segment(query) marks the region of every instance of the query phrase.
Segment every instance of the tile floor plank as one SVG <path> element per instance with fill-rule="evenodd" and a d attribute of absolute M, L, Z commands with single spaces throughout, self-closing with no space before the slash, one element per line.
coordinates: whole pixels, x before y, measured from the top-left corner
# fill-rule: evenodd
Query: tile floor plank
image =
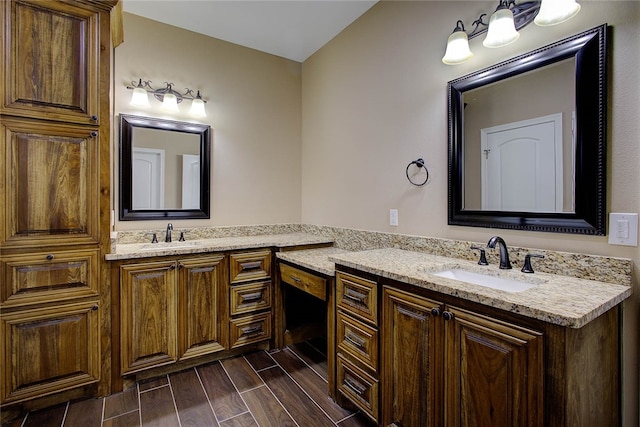
<path fill-rule="evenodd" d="M 321 353 L 314 347 L 305 342 L 302 342 L 288 347 L 294 352 L 303 360 L 319 375 L 326 381 L 328 381 L 328 368 L 326 356 Z"/>
<path fill-rule="evenodd" d="M 252 415 L 248 412 L 245 413 L 225 421 L 220 424 L 220 427 L 259 427 Z"/>
<path fill-rule="evenodd" d="M 156 378 L 143 380 L 138 382 L 139 392 L 150 390 L 151 389 L 168 385 L 168 380 L 165 374 L 164 376 Z"/>
<path fill-rule="evenodd" d="M 67 403 L 53 407 L 32 412 L 30 412 L 23 423 L 23 427 L 61 427 L 67 407 Z"/>
<path fill-rule="evenodd" d="M 318 375 L 288 348 L 286 348 L 281 351 L 270 354 L 278 363 L 299 385 L 327 414 L 334 422 L 338 422 L 353 413 L 337 405 L 328 395 L 328 383 Z"/>
<path fill-rule="evenodd" d="M 244 356 L 246 360 L 250 363 L 254 370 L 259 371 L 271 367 L 275 366 L 274 360 L 270 357 L 268 353 L 264 351 L 257 351 Z"/>
<path fill-rule="evenodd" d="M 78 426 L 89 427 L 101 427 L 103 404 L 104 399 L 99 399 L 88 399 L 71 403 L 68 408 L 64 423 L 64 427 L 74 427 Z"/>
<path fill-rule="evenodd" d="M 179 422 L 175 408 L 173 399 L 170 387 L 167 386 L 140 393 L 140 408 L 142 423 L 143 427 L 179 427 Z"/>
<path fill-rule="evenodd" d="M 313 424 L 296 424 L 267 387 L 263 386 L 244 392 L 242 395 L 253 416 L 260 427 L 298 427 L 317 427 Z"/>
<path fill-rule="evenodd" d="M 235 388 L 227 374 L 219 362 L 215 362 L 207 365 L 201 366 L 196 368 L 201 381 L 209 399 L 216 417 L 219 422 L 241 414 L 248 411 L 247 407 Z"/>
<path fill-rule="evenodd" d="M 121 392 L 105 397 L 104 408 L 104 419 L 112 418 L 127 413 L 134 411 L 139 409 L 137 388 L 135 385 Z"/>
<path fill-rule="evenodd" d="M 242 356 L 234 358 L 222 360 L 221 362 L 237 389 L 241 393 L 244 391 L 257 387 L 263 384 L 263 382 L 246 360 Z"/>
<path fill-rule="evenodd" d="M 269 388 L 280 402 L 287 410 L 300 426 L 311 426 L 315 427 L 328 426 L 336 427 L 335 425 L 327 416 L 296 384 L 280 367 L 265 369 L 259 373 Z"/>
<path fill-rule="evenodd" d="M 214 427 L 218 427 L 218 425 L 208 399 L 194 368 L 169 375 L 169 380 L 173 393 L 175 402 L 178 412 L 180 423 L 182 427 L 196 427 L 201 426 Z"/>
<path fill-rule="evenodd" d="M 362 414 L 354 414 L 354 415 L 338 423 L 338 427 L 373 427 L 378 426 Z"/>
<path fill-rule="evenodd" d="M 114 418 L 106 419 L 103 422 L 102 427 L 140 427 L 140 414 L 138 410 L 124 414 Z"/>

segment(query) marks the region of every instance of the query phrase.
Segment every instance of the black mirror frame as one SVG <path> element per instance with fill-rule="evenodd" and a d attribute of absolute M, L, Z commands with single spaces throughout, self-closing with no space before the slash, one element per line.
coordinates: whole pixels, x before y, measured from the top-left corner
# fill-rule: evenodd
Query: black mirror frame
<path fill-rule="evenodd" d="M 606 149 L 607 63 L 607 23 L 592 29 L 449 82 L 448 87 L 448 127 L 449 149 L 448 204 L 448 225 L 454 225 L 593 235 L 606 235 Z M 576 57 L 576 134 L 575 213 L 543 213 L 463 210 L 463 113 L 462 96 L 464 92 L 548 65 L 572 57 Z"/>
<path fill-rule="evenodd" d="M 119 217 L 120 221 L 139 220 L 186 219 L 210 219 L 210 161 L 211 129 L 209 125 L 176 121 L 132 115 L 120 114 L 120 154 L 119 158 L 120 164 L 119 187 Z M 200 174 L 200 209 L 140 210 L 134 210 L 132 200 L 132 134 L 135 127 L 155 129 L 189 133 L 198 135 L 200 142 L 201 169 Z"/>

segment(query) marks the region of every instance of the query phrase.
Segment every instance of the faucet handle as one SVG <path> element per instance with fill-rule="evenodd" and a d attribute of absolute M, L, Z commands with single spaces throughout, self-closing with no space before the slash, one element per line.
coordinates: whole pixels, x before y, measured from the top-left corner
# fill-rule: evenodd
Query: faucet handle
<path fill-rule="evenodd" d="M 185 241 L 184 233 L 186 232 L 182 231 L 180 233 L 179 241 L 181 242 Z"/>
<path fill-rule="evenodd" d="M 483 247 L 475 246 L 471 246 L 470 249 L 475 250 L 479 250 L 480 252 L 480 257 L 478 261 L 478 264 L 481 265 L 488 265 L 488 263 L 486 259 L 485 249 Z"/>
<path fill-rule="evenodd" d="M 152 243 L 158 243 L 157 237 L 156 233 L 153 233 L 152 238 L 151 244 Z"/>
<path fill-rule="evenodd" d="M 526 254 L 524 263 L 523 268 L 520 270 L 525 273 L 534 273 L 534 271 L 531 264 L 531 257 L 540 258 L 544 258 L 544 255 L 540 254 Z"/>

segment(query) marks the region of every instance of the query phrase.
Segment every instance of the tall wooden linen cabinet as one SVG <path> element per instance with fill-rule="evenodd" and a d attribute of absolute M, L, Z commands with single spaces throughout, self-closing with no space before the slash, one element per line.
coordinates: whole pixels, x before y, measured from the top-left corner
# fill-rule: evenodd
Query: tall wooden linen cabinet
<path fill-rule="evenodd" d="M 16 411 L 36 408 L 75 398 L 108 394 L 110 386 L 110 285 L 104 256 L 109 247 L 110 207 L 110 10 L 118 1 L 64 0 L 11 0 L 0 3 L 2 71 L 0 75 L 0 352 L 0 402 L 3 419 Z"/>

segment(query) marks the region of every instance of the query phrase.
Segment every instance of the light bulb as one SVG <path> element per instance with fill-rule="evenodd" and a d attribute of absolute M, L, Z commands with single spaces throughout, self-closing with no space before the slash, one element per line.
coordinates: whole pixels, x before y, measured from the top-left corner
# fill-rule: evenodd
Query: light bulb
<path fill-rule="evenodd" d="M 165 93 L 163 97 L 162 107 L 161 108 L 166 111 L 175 112 L 179 112 L 178 104 L 176 95 L 175 95 L 171 93 Z"/>
<path fill-rule="evenodd" d="M 512 11 L 504 6 L 495 11 L 491 17 L 489 22 L 489 26 L 486 37 L 483 42 L 483 46 L 490 48 L 495 48 L 505 46 L 515 41 L 519 38 L 519 34 L 515 28 L 515 25 Z"/>

